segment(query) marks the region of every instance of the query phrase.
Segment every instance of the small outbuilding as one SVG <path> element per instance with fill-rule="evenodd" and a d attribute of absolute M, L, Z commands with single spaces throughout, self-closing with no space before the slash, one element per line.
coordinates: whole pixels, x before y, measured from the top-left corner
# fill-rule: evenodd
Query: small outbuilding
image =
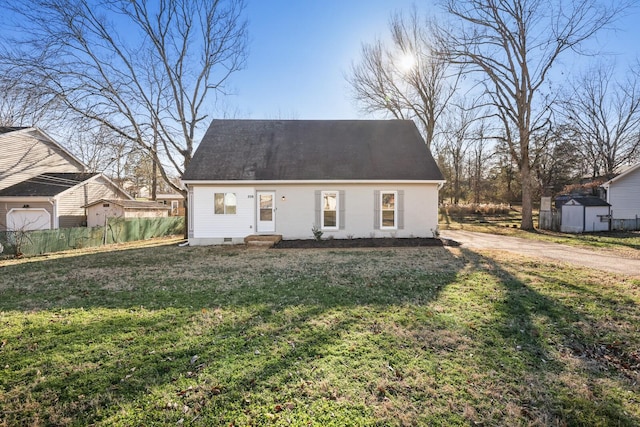
<path fill-rule="evenodd" d="M 575 233 L 609 231 L 611 205 L 605 201 L 597 197 L 580 196 L 570 197 L 567 202 L 562 205 L 562 215 L 561 232 Z"/>
<path fill-rule="evenodd" d="M 113 218 L 121 218 L 125 219 L 138 218 L 148 218 L 169 217 L 170 206 L 155 202 L 130 200 L 112 199 L 100 199 L 85 206 L 87 210 L 87 226 L 90 227 L 104 226 L 108 219 Z"/>
<path fill-rule="evenodd" d="M 167 206 L 170 206 L 170 216 L 185 216 L 185 211 L 184 206 L 185 198 L 183 195 L 176 193 L 163 193 L 156 195 L 156 201 Z"/>

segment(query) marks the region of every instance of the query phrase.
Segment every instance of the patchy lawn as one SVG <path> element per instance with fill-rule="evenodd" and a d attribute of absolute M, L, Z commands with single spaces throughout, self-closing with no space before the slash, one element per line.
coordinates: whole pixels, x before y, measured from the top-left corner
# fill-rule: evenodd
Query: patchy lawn
<path fill-rule="evenodd" d="M 171 245 L 0 262 L 0 425 L 315 425 L 320 426 L 415 425 L 640 425 L 640 281 L 492 252 L 477 254 L 461 248 L 416 248 L 273 250 L 265 251 L 226 247 L 181 248 Z"/>

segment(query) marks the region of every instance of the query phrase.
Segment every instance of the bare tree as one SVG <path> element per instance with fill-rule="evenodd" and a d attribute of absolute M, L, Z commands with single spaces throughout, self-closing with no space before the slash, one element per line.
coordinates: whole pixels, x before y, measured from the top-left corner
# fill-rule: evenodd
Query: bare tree
<path fill-rule="evenodd" d="M 543 84 L 547 81 L 551 69 L 561 55 L 568 50 L 575 50 L 586 40 L 592 37 L 617 17 L 625 5 L 600 3 L 592 0 L 578 0 L 570 2 L 547 0 L 445 0 L 445 8 L 453 20 L 449 27 L 439 30 L 439 41 L 443 48 L 441 52 L 453 62 L 478 75 L 497 117 L 503 125 L 504 139 L 510 154 L 519 169 L 522 191 L 522 229 L 533 229 L 532 206 L 532 188 L 530 150 L 531 134 L 546 123 L 549 104 L 542 95 Z"/>
<path fill-rule="evenodd" d="M 411 119 L 417 122 L 423 133 L 427 146 L 430 148 L 436 134 L 436 125 L 445 108 L 448 101 L 454 94 L 458 76 L 447 76 L 451 70 L 447 61 L 435 54 L 430 29 L 432 25 L 427 19 L 422 20 L 414 8 L 408 18 L 398 13 L 390 19 L 391 42 L 390 46 L 378 40 L 371 44 L 363 44 L 360 62 L 352 65 L 351 72 L 347 79 L 352 88 L 356 100 L 362 107 L 363 111 L 370 113 L 384 112 L 398 119 Z"/>
<path fill-rule="evenodd" d="M 14 73 L 15 70 L 7 69 L 0 74 L 0 120 L 0 126 L 18 126 L 29 127 L 36 126 L 45 127 L 50 119 L 49 112 L 56 109 L 56 104 L 55 100 L 47 100 L 40 97 L 38 91 L 26 84 L 19 73 Z"/>
<path fill-rule="evenodd" d="M 438 151 L 444 154 L 450 166 L 453 203 L 457 205 L 462 197 L 462 183 L 464 170 L 467 157 L 467 153 L 473 144 L 475 130 L 474 125 L 479 124 L 478 117 L 479 110 L 470 105 L 466 105 L 462 101 L 458 106 L 455 102 L 447 109 L 442 121 L 442 144 Z"/>
<path fill-rule="evenodd" d="M 593 177 L 600 176 L 612 177 L 619 166 L 636 160 L 640 154 L 640 89 L 637 71 L 631 70 L 625 74 L 624 81 L 616 80 L 614 66 L 601 64 L 585 73 L 575 81 L 560 109 L 568 126 L 573 130 L 584 157 L 588 160 Z"/>
<path fill-rule="evenodd" d="M 473 194 L 472 203 L 479 204 L 482 199 L 482 195 L 484 175 L 489 169 L 488 164 L 493 154 L 489 145 L 489 139 L 487 136 L 487 124 L 482 120 L 473 132 L 471 150 L 469 158 L 470 166 L 469 170 L 470 180 L 470 189 Z"/>
<path fill-rule="evenodd" d="M 0 65 L 20 71 L 26 83 L 38 88 L 42 99 L 54 99 L 63 104 L 68 114 L 82 117 L 130 141 L 154 160 L 163 179 L 177 191 L 185 193 L 171 178 L 177 173 L 180 177 L 191 160 L 196 137 L 217 97 L 225 94 L 225 85 L 230 75 L 243 66 L 245 61 L 247 24 L 243 17 L 244 0 L 134 0 L 10 0 L 3 0 L 3 7 L 15 14 L 20 37 L 5 46 L 0 59 Z"/>

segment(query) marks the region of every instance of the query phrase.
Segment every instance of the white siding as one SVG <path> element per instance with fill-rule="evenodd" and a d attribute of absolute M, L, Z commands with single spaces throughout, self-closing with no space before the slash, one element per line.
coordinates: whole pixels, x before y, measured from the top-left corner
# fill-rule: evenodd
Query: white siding
<path fill-rule="evenodd" d="M 193 244 L 218 243 L 213 239 L 234 238 L 234 242 L 239 242 L 248 235 L 255 233 L 255 199 L 251 198 L 258 191 L 275 191 L 276 222 L 275 233 L 282 235 L 284 239 L 313 239 L 311 230 L 316 222 L 316 191 L 339 191 L 345 199 L 338 202 L 344 206 L 343 221 L 339 230 L 325 231 L 323 237 L 332 237 L 340 239 L 352 238 L 387 237 L 432 237 L 437 227 L 438 191 L 437 184 L 328 184 L 268 185 L 255 187 L 245 186 L 216 187 L 212 186 L 193 186 L 193 238 L 189 240 Z M 394 230 L 380 230 L 374 228 L 374 196 L 376 191 L 397 191 L 403 194 L 403 216 L 402 227 Z M 238 196 L 238 215 L 213 215 L 213 195 L 217 192 L 235 192 Z"/>
<path fill-rule="evenodd" d="M 316 221 L 314 191 L 338 191 L 343 192 L 345 200 L 338 203 L 344 204 L 344 223 L 338 231 L 325 231 L 323 237 L 347 238 L 392 237 L 433 237 L 433 233 L 437 228 L 438 191 L 437 184 L 348 184 L 338 185 L 330 184 L 313 184 L 281 186 L 276 189 L 276 204 L 277 208 L 276 225 L 276 234 L 282 234 L 284 239 L 308 239 L 313 238 L 311 230 Z M 374 197 L 376 191 L 393 191 L 404 192 L 403 221 L 402 227 L 394 230 L 382 230 L 374 228 L 374 207 L 377 203 Z M 281 200 L 285 195 L 285 201 Z"/>
<path fill-rule="evenodd" d="M 571 201 L 567 204 L 563 205 L 562 210 L 562 218 L 561 231 L 569 233 L 595 232 L 600 231 L 609 231 L 609 224 L 608 220 L 602 222 L 600 216 L 605 216 L 609 214 L 609 207 L 605 206 L 585 206 Z"/>
<path fill-rule="evenodd" d="M 247 235 L 255 234 L 255 191 L 253 187 L 235 186 L 220 187 L 206 186 L 195 186 L 193 190 L 192 216 L 193 238 L 189 241 L 210 244 L 223 242 L 225 238 L 231 238 L 235 242 L 240 244 Z M 214 214 L 214 194 L 231 192 L 236 194 L 237 202 L 236 214 Z"/>
<path fill-rule="evenodd" d="M 0 157 L 0 190 L 43 173 L 66 172 L 82 172 L 84 167 L 69 156 L 56 144 L 34 129 L 9 132 L 0 135 L 0 149 L 2 153 Z"/>
<path fill-rule="evenodd" d="M 603 206 L 593 206 L 589 207 L 586 207 L 585 214 L 585 220 L 584 231 L 586 232 L 609 231 L 609 224 L 608 219 L 605 221 L 601 221 L 601 216 L 607 216 L 609 213 L 609 207 Z"/>
<path fill-rule="evenodd" d="M 120 218 L 124 217 L 124 210 L 121 206 L 111 203 L 106 202 L 104 203 L 98 203 L 91 206 L 87 209 L 87 226 L 92 227 L 105 226 L 105 218 Z M 108 205 L 106 207 L 103 205 Z"/>
<path fill-rule="evenodd" d="M 608 201 L 611 205 L 611 213 L 613 219 L 634 219 L 640 215 L 640 168 L 636 170 L 610 184 L 607 194 Z"/>

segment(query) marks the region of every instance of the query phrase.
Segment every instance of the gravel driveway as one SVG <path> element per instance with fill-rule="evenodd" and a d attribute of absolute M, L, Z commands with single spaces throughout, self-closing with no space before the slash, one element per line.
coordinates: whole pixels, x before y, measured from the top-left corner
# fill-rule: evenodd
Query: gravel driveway
<path fill-rule="evenodd" d="M 443 230 L 440 237 L 458 242 L 462 247 L 467 249 L 500 250 L 507 251 L 529 256 L 546 258 L 569 263 L 576 265 L 614 273 L 640 277 L 640 260 L 627 258 L 610 254 L 603 251 L 593 250 L 555 243 L 491 234 L 458 230 Z"/>

